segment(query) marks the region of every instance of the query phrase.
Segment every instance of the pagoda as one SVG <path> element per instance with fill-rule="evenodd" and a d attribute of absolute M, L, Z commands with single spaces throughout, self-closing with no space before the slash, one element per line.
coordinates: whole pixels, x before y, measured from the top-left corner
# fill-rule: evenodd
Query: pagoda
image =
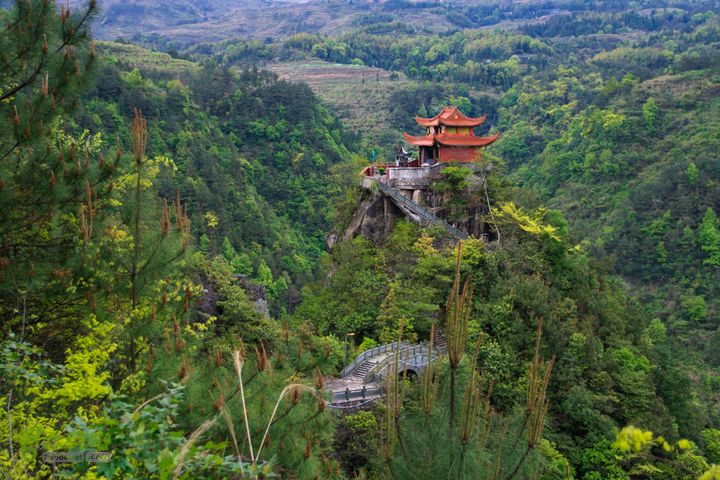
<path fill-rule="evenodd" d="M 486 116 L 475 118 L 467 117 L 455 106 L 446 106 L 437 116 L 430 118 L 416 117 L 417 124 L 427 129 L 427 134 L 420 136 L 413 136 L 403 132 L 404 139 L 410 144 L 419 147 L 419 165 L 454 162 L 467 163 L 480 161 L 482 157 L 481 148 L 492 143 L 499 137 L 499 133 L 485 137 L 475 136 L 474 128 L 484 123 Z"/>

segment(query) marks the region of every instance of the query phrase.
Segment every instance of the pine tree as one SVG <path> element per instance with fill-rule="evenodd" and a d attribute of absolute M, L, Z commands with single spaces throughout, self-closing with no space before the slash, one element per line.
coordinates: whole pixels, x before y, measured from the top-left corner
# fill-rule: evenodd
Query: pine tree
<path fill-rule="evenodd" d="M 0 218 L 0 320 L 7 329 L 19 331 L 22 339 L 29 330 L 54 354 L 62 357 L 67 344 L 62 338 L 79 334 L 72 320 L 78 318 L 77 305 L 85 302 L 86 292 L 76 290 L 78 277 L 76 244 L 78 235 L 87 236 L 92 231 L 96 205 L 112 188 L 111 176 L 116 165 L 103 159 L 95 138 L 87 136 L 73 137 L 64 132 L 62 118 L 77 105 L 79 91 L 91 81 L 95 52 L 89 33 L 88 24 L 97 7 L 93 0 L 81 11 L 73 12 L 64 4 L 58 12 L 55 2 L 48 0 L 17 0 L 9 13 L 3 16 L 5 27 L 0 35 L 0 202 L 3 206 Z M 41 329 L 29 328 L 37 324 L 45 326 Z M 57 321 L 70 328 L 61 328 Z M 22 313 L 17 316 L 18 304 Z M 46 336 L 45 329 L 53 332 Z"/>
<path fill-rule="evenodd" d="M 549 404 L 547 393 L 555 358 L 545 362 L 541 355 L 542 322 L 538 321 L 535 347 L 524 381 L 526 388 L 526 400 L 522 406 L 502 413 L 495 412 L 491 401 L 494 383 L 479 360 L 485 334 L 479 336 L 473 353 L 467 352 L 468 330 L 473 294 L 469 283 L 462 284 L 460 272 L 461 249 L 458 245 L 455 276 L 446 309 L 447 356 L 428 365 L 414 385 L 404 384 L 396 358 L 386 377 L 386 400 L 379 432 L 382 439 L 381 452 L 386 464 L 388 478 L 404 479 L 467 478 L 490 480 L 514 480 L 524 478 L 537 478 L 543 460 L 540 449 Z M 401 322 L 397 341 L 404 339 Z M 432 346 L 435 332 L 431 327 L 430 342 Z"/>
<path fill-rule="evenodd" d="M 123 183 L 117 188 L 124 199 L 120 204 L 118 216 L 111 216 L 106 227 L 111 231 L 121 232 L 129 241 L 122 243 L 102 243 L 105 255 L 111 263 L 117 266 L 114 282 L 107 286 L 114 291 L 115 304 L 126 321 L 125 335 L 127 339 L 126 362 L 130 373 L 136 373 L 139 353 L 141 349 L 151 355 L 153 339 L 162 333 L 162 323 L 157 320 L 158 313 L 172 320 L 176 349 L 181 351 L 184 342 L 176 312 L 181 309 L 184 314 L 188 314 L 194 287 L 177 263 L 188 249 L 190 238 L 190 223 L 187 210 L 187 204 L 183 205 L 178 191 L 171 207 L 166 198 L 160 201 L 152 184 L 163 165 L 172 161 L 163 157 L 148 159 L 145 155 L 147 143 L 147 124 L 140 111 L 136 109 L 131 128 L 133 171 L 123 177 Z M 177 304 L 175 308 L 165 307 L 174 300 Z"/>
<path fill-rule="evenodd" d="M 60 210 L 70 205 L 76 206 L 85 200 L 85 185 L 88 180 L 93 188 L 97 185 L 97 165 L 90 165 L 90 146 L 77 144 L 73 139 L 64 135 L 59 118 L 75 106 L 79 89 L 90 80 L 95 54 L 86 29 L 87 23 L 95 8 L 95 2 L 90 3 L 87 10 L 74 15 L 64 5 L 58 15 L 54 2 L 44 1 L 17 1 L 0 40 L 0 159 L 0 199 L 4 207 L 0 222 L 0 232 L 4 242 L 2 255 L 4 267 L 29 258 L 36 258 L 36 254 L 59 243 L 59 238 L 47 238 L 47 233 Z"/>

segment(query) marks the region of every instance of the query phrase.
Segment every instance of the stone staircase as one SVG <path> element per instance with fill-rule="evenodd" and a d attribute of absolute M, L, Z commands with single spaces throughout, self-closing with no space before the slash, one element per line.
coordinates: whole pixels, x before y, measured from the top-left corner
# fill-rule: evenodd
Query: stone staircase
<path fill-rule="evenodd" d="M 438 217 L 434 214 L 406 197 L 398 190 L 378 180 L 377 184 L 380 190 L 385 194 L 390 197 L 401 210 L 405 211 L 416 218 L 419 223 L 427 225 L 436 225 L 440 226 L 447 231 L 450 235 L 459 240 L 465 240 L 469 238 L 468 234 L 454 227 Z"/>
<path fill-rule="evenodd" d="M 447 340 L 445 334 L 443 330 L 438 330 L 434 338 L 433 345 L 433 350 L 440 352 L 447 352 Z"/>
<path fill-rule="evenodd" d="M 361 383 L 365 377 L 370 370 L 378 364 L 378 362 L 373 360 L 368 360 L 363 363 L 359 366 L 351 373 L 350 378 L 356 379 Z"/>

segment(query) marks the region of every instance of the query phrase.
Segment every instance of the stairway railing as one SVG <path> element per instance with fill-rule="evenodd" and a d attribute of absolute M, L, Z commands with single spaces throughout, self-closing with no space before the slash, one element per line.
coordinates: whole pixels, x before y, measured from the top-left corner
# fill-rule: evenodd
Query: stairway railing
<path fill-rule="evenodd" d="M 344 402 L 350 402 L 384 395 L 384 384 L 365 385 L 386 378 L 390 367 L 396 360 L 397 355 L 400 372 L 409 369 L 415 369 L 417 373 L 421 373 L 428 364 L 447 353 L 447 347 L 435 345 L 431 349 L 429 343 L 415 344 L 401 343 L 398 350 L 398 344 L 395 342 L 378 346 L 363 352 L 344 368 L 341 375 L 344 378 L 351 374 L 361 365 L 367 361 L 385 355 L 364 375 L 362 387 L 347 388 L 332 392 L 332 403 L 340 405 Z M 445 335 L 440 334 L 436 339 Z"/>
<path fill-rule="evenodd" d="M 380 189 L 394 200 L 407 208 L 427 223 L 441 226 L 453 236 L 458 239 L 464 240 L 468 238 L 468 234 L 449 224 L 415 202 L 407 198 L 398 190 L 380 181 L 376 182 Z"/>
<path fill-rule="evenodd" d="M 403 349 L 399 352 L 394 352 L 386 357 L 380 362 L 367 372 L 363 380 L 365 384 L 387 376 L 387 371 L 391 365 L 396 361 L 396 357 L 399 356 L 398 361 L 401 371 L 412 367 L 424 369 L 429 363 L 445 353 L 432 348 L 432 359 L 431 356 L 431 350 L 427 343 Z"/>
<path fill-rule="evenodd" d="M 396 343 L 391 343 L 389 344 L 381 345 L 364 351 L 359 355 L 348 365 L 341 371 L 340 377 L 344 378 L 348 375 L 367 360 L 398 348 Z M 401 349 L 410 345 L 402 342 Z"/>
<path fill-rule="evenodd" d="M 375 397 L 384 395 L 385 391 L 384 387 L 380 385 L 374 386 L 366 386 L 364 385 L 360 388 L 345 388 L 345 390 L 340 390 L 332 392 L 332 403 L 355 401 L 356 400 L 363 400 L 369 397 Z"/>

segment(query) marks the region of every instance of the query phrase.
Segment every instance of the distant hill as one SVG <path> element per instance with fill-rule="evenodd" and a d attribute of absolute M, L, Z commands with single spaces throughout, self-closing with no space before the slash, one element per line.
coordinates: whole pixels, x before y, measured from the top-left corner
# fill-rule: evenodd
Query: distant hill
<path fill-rule="evenodd" d="M 99 0 L 100 12 L 96 20 L 95 34 L 98 38 L 112 40 L 122 38 L 136 41 L 160 38 L 181 48 L 199 42 L 218 41 L 236 37 L 261 39 L 286 37 L 299 33 L 334 35 L 348 31 L 359 26 L 392 21 L 401 23 L 418 33 L 434 33 L 489 26 L 510 26 L 556 15 L 565 10 L 555 6 L 555 2 L 501 2 L 492 0 L 484 2 L 458 1 L 448 2 L 392 0 L 379 1 L 359 0 L 297 0 L 275 1 L 249 0 L 208 0 L 195 2 L 187 0 Z M 73 0 L 74 5 L 80 6 L 85 2 Z"/>
<path fill-rule="evenodd" d="M 302 32 L 331 34 L 346 30 L 352 25 L 355 18 L 370 10 L 384 8 L 380 6 L 368 7 L 368 2 L 284 1 L 243 0 L 236 2 L 225 0 L 211 0 L 196 2 L 185 0 L 176 1 L 164 0 L 99 0 L 101 11 L 96 21 L 96 35 L 102 39 L 136 39 L 158 36 L 174 41 L 183 46 L 204 41 L 217 41 L 234 37 L 264 38 L 268 37 L 279 38 Z M 446 21 L 442 23 L 444 30 L 449 27 Z"/>

